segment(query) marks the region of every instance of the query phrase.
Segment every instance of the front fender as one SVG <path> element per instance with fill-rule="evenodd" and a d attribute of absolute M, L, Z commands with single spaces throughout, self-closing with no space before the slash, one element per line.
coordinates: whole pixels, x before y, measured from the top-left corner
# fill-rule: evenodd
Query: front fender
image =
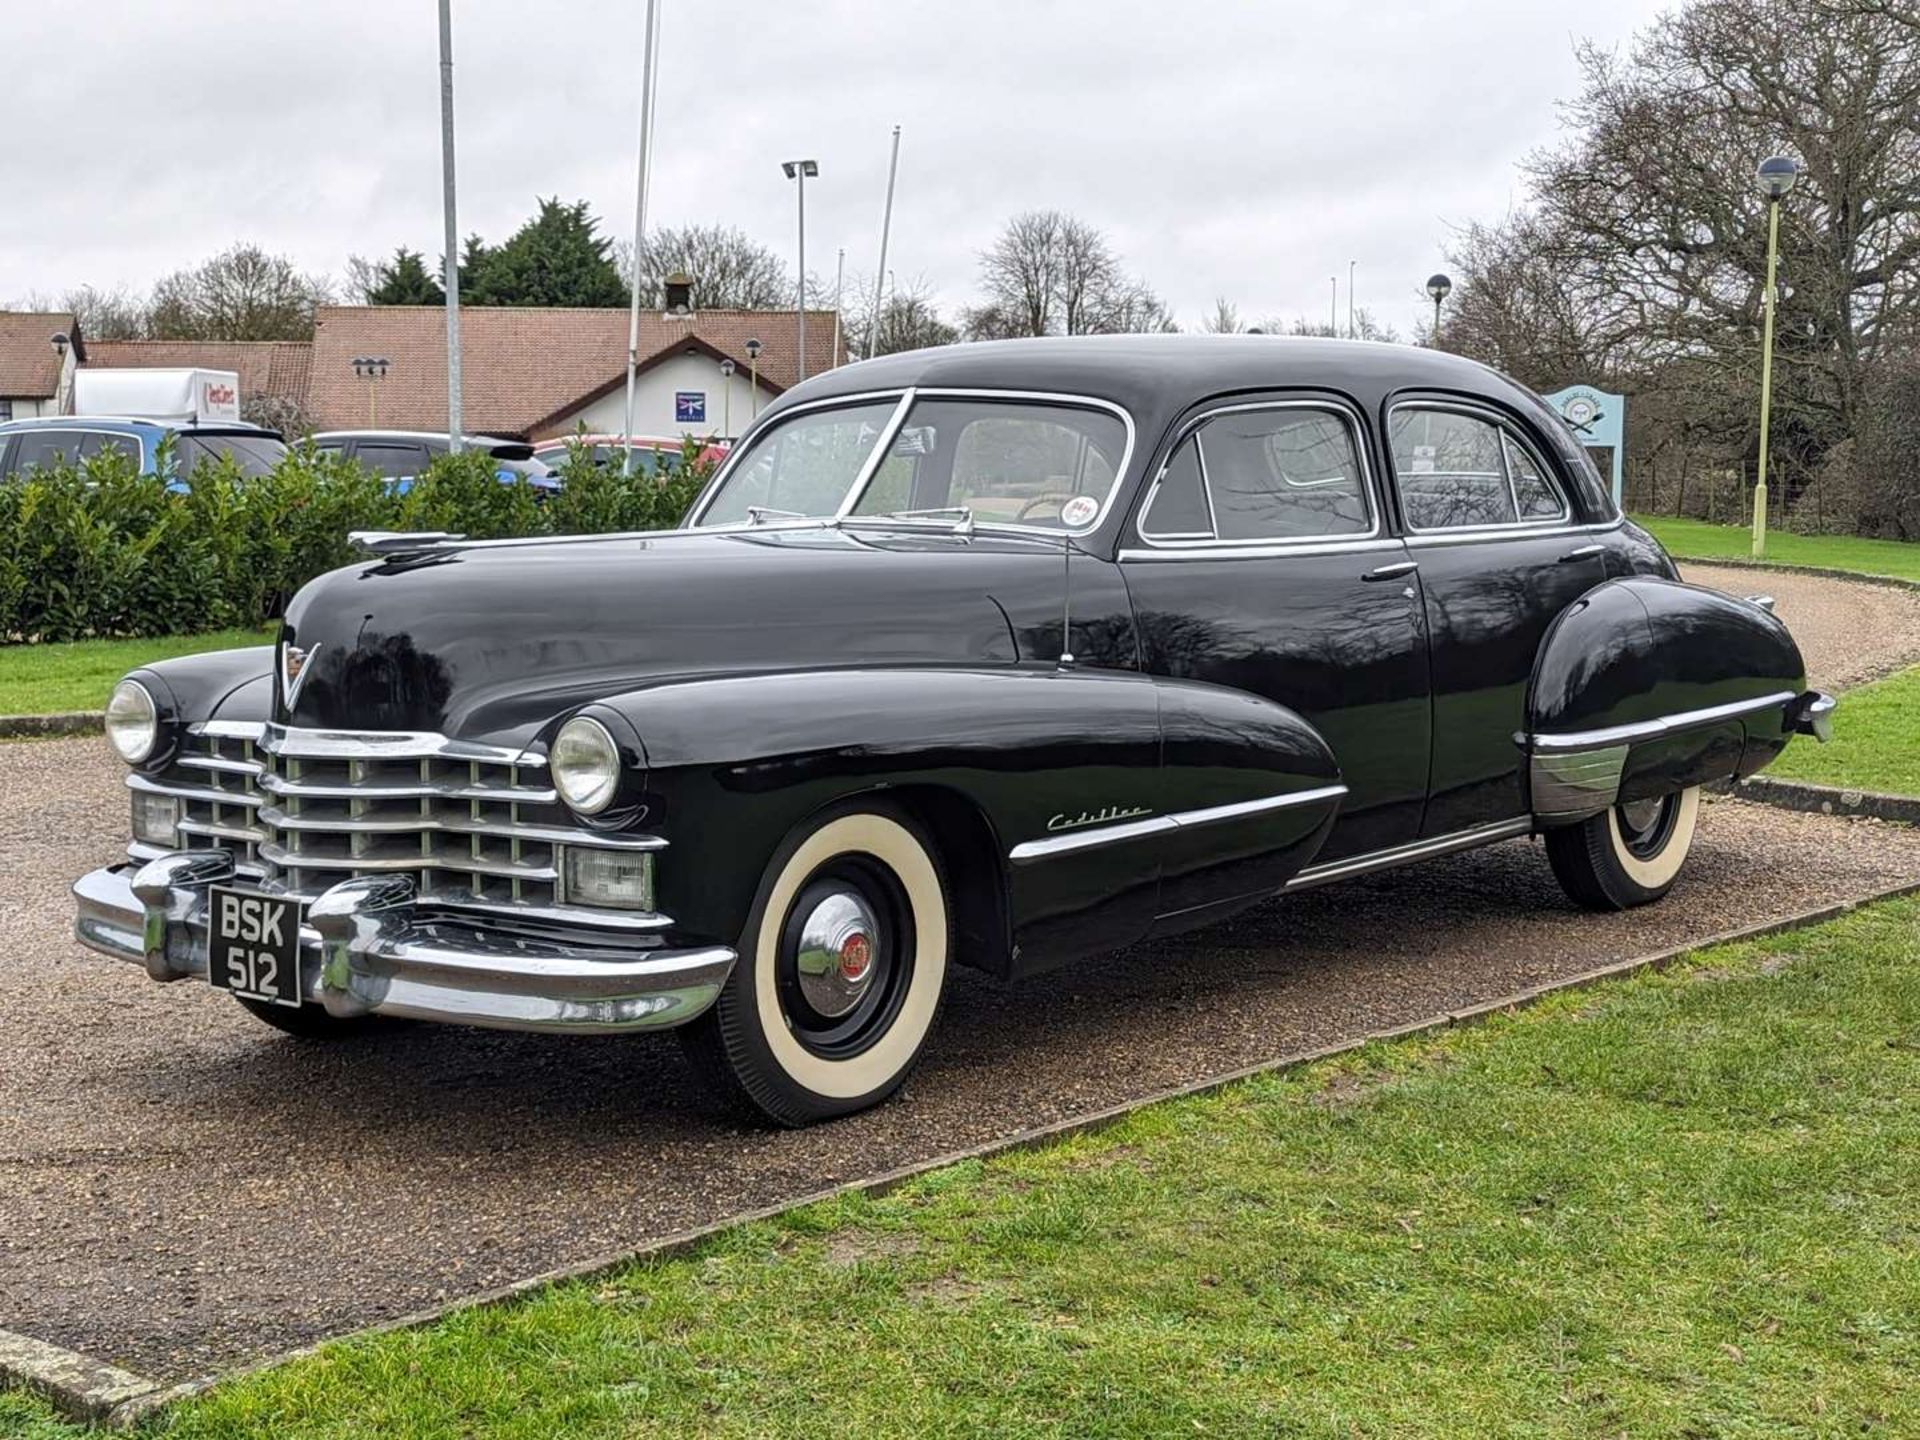
<path fill-rule="evenodd" d="M 887 668 L 721 677 L 650 685 L 600 702 L 629 725 L 645 755 L 636 822 L 670 842 L 660 879 L 662 907 L 695 932 L 728 944 L 738 938 L 766 862 L 784 836 L 813 813 L 852 796 L 871 794 L 908 804 L 929 793 L 959 797 L 977 815 L 1006 904 L 1009 956 L 1022 969 L 1138 939 L 1159 911 L 1162 870 L 1178 878 L 1184 893 L 1224 885 L 1269 893 L 1311 859 L 1338 805 L 1338 771 L 1323 741 L 1293 713 L 1241 692 L 1124 672 L 1031 667 Z"/>
<path fill-rule="evenodd" d="M 1648 575 L 1608 581 L 1583 595 L 1549 629 L 1537 658 L 1530 689 L 1527 731 L 1515 739 L 1528 751 L 1533 812 L 1545 824 L 1572 822 L 1627 801 L 1753 773 L 1776 756 L 1792 732 L 1806 701 L 1803 657 L 1784 624 L 1758 605 L 1708 589 Z"/>

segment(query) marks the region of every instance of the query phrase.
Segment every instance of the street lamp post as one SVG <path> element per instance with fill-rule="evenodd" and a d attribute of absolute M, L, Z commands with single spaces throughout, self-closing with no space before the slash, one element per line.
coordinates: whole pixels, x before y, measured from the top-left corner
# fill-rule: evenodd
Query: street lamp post
<path fill-rule="evenodd" d="M 783 161 L 783 172 L 786 177 L 797 182 L 798 230 L 797 378 L 804 380 L 807 375 L 805 322 L 807 283 L 805 260 L 805 209 L 804 202 L 805 180 L 819 175 L 817 162 L 812 160 Z"/>
<path fill-rule="evenodd" d="M 1449 277 L 1443 273 L 1437 273 L 1429 277 L 1426 286 L 1427 293 L 1432 297 L 1434 308 L 1434 318 L 1431 348 L 1440 348 L 1440 325 L 1442 305 L 1452 289 L 1452 283 Z"/>
<path fill-rule="evenodd" d="M 757 338 L 748 338 L 745 348 L 750 361 L 750 421 L 757 417 L 759 395 L 757 379 L 757 363 L 763 347 L 762 341 Z"/>
<path fill-rule="evenodd" d="M 372 356 L 355 356 L 351 362 L 355 374 L 367 382 L 369 406 L 369 428 L 377 428 L 376 382 L 384 379 L 390 364 L 388 357 Z"/>
<path fill-rule="evenodd" d="M 732 379 L 736 368 L 733 359 L 721 359 L 719 367 L 723 380 L 723 431 L 729 442 L 733 437 L 731 427 L 731 397 Z"/>
<path fill-rule="evenodd" d="M 1758 465 L 1753 511 L 1751 553 L 1754 558 L 1764 558 L 1767 520 L 1770 426 L 1771 374 L 1777 285 L 1776 280 L 1780 203 L 1797 181 L 1798 167 L 1792 158 L 1780 154 L 1761 161 L 1755 176 L 1769 207 L 1768 244 L 1765 280 Z"/>
<path fill-rule="evenodd" d="M 1352 340 L 1357 338 L 1355 317 L 1356 313 L 1354 290 L 1355 276 L 1357 268 L 1357 259 L 1350 259 L 1349 266 L 1349 297 L 1347 339 Z"/>
<path fill-rule="evenodd" d="M 66 363 L 70 345 L 69 336 L 64 332 L 56 332 L 49 339 L 57 357 L 56 381 L 54 399 L 54 414 L 66 414 L 70 406 L 71 396 Z"/>

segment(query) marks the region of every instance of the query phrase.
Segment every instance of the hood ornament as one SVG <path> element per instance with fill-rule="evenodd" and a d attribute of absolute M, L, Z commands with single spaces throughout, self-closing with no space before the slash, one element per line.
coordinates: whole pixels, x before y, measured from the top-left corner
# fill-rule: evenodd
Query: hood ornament
<path fill-rule="evenodd" d="M 287 710 L 291 710 L 314 660 L 322 647 L 318 645 L 308 650 L 289 644 L 283 644 L 281 648 L 280 665 L 283 698 Z"/>

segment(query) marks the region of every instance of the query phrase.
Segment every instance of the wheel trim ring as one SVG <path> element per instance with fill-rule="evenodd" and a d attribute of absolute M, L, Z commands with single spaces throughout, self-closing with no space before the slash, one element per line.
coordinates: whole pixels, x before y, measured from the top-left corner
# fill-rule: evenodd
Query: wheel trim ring
<path fill-rule="evenodd" d="M 890 868 L 900 881 L 915 919 L 916 938 L 913 977 L 888 1030 L 863 1052 L 846 1060 L 829 1060 L 809 1052 L 780 1024 L 775 961 L 780 927 L 762 922 L 742 950 L 753 959 L 752 975 L 759 1034 L 778 1066 L 790 1079 L 828 1100 L 858 1100 L 896 1081 L 923 1042 L 937 1009 L 949 959 L 947 906 L 937 872 L 918 840 L 903 825 L 880 814 L 860 813 L 830 821 L 805 839 L 782 867 L 769 892 L 762 915 L 784 915 L 806 878 L 833 856 L 850 851 L 869 854 Z"/>

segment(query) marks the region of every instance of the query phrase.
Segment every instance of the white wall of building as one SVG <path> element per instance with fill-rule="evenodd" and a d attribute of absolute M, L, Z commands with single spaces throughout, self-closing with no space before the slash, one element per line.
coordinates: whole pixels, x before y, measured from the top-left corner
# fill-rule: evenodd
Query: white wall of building
<path fill-rule="evenodd" d="M 35 418 L 42 415 L 54 415 L 59 414 L 52 399 L 13 398 L 8 402 L 11 413 L 0 417 L 8 419 L 20 419 Z"/>
<path fill-rule="evenodd" d="M 639 374 L 635 386 L 634 434 L 664 436 L 678 435 L 735 437 L 745 429 L 754 412 L 753 391 L 746 368 L 738 368 L 730 381 L 720 373 L 719 362 L 703 352 L 695 355 L 677 355 Z M 620 434 L 625 426 L 625 381 L 610 393 L 567 416 L 536 439 L 571 434 L 583 426 L 587 433 Z M 679 395 L 704 396 L 705 421 L 683 421 L 677 419 Z M 759 404 L 762 408 L 774 398 L 776 393 L 762 385 Z"/>

